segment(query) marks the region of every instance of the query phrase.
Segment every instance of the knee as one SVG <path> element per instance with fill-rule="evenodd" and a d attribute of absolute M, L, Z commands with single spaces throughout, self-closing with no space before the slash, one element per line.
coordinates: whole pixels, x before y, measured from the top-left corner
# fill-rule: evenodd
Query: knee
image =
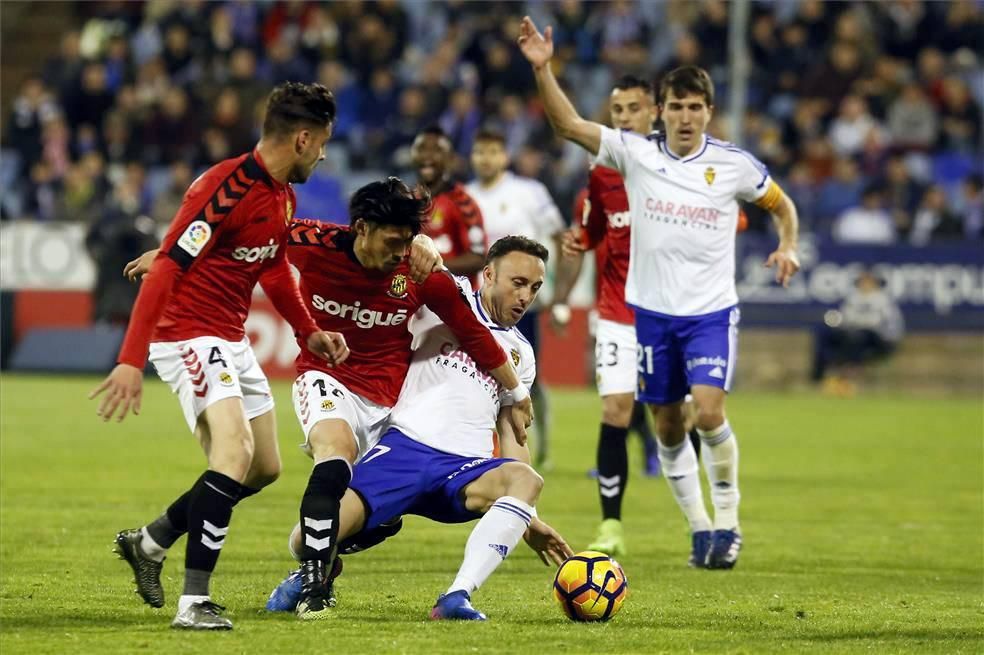
<path fill-rule="evenodd" d="M 240 482 L 244 480 L 248 474 L 252 463 L 254 452 L 253 435 L 247 427 L 230 430 L 220 434 L 213 430 L 212 433 L 210 453 L 210 467 Z"/>
<path fill-rule="evenodd" d="M 682 411 L 678 408 L 675 409 L 665 408 L 657 414 L 657 430 L 660 441 L 666 445 L 674 445 L 680 442 L 685 437 L 686 431 L 684 416 Z"/>
<path fill-rule="evenodd" d="M 632 417 L 633 403 L 631 396 L 626 399 L 624 399 L 619 396 L 604 396 L 602 406 L 602 422 L 610 426 L 625 428 L 629 426 Z"/>
<path fill-rule="evenodd" d="M 247 479 L 243 482 L 245 486 L 255 489 L 261 489 L 274 483 L 280 476 L 282 469 L 281 461 L 278 457 L 275 461 L 254 462 Z"/>
<path fill-rule="evenodd" d="M 531 505 L 535 504 L 542 490 L 544 482 L 542 477 L 529 465 L 518 462 L 510 466 L 509 476 L 504 495 L 516 497 Z"/>
<path fill-rule="evenodd" d="M 725 419 L 724 415 L 723 408 L 719 407 L 702 407 L 698 406 L 696 416 L 695 424 L 698 429 L 706 431 L 713 430 L 719 427 L 723 424 Z"/>
<path fill-rule="evenodd" d="M 358 448 L 357 443 L 351 430 L 346 423 L 344 427 L 327 425 L 327 426 L 318 425 L 310 432 L 309 441 L 314 459 L 321 459 L 333 457 L 343 457 L 350 463 L 354 463 L 358 455 Z"/>

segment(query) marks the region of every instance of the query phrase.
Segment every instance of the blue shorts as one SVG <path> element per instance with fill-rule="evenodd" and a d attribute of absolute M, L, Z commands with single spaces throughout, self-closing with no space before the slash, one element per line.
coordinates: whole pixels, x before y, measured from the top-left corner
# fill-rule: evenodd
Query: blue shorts
<path fill-rule="evenodd" d="M 350 486 L 366 504 L 367 516 L 363 530 L 368 530 L 406 514 L 418 515 L 443 523 L 462 523 L 481 518 L 481 514 L 467 510 L 464 505 L 463 488 L 485 473 L 513 460 L 502 458 L 476 458 L 464 457 L 440 451 L 411 439 L 395 428 L 390 428 L 375 447 L 369 450 L 355 466 Z"/>
<path fill-rule="evenodd" d="M 636 398 L 650 404 L 671 404 L 682 400 L 693 385 L 709 385 L 729 391 L 737 358 L 737 339 L 740 310 L 735 306 L 705 315 L 689 317 L 677 317 L 654 313 L 636 308 L 636 332 L 638 343 L 637 355 L 639 376 Z"/>

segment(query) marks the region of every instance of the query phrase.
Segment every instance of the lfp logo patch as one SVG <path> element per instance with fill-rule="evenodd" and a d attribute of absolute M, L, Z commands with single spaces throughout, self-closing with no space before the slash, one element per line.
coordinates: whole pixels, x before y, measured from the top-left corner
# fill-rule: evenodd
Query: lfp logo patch
<path fill-rule="evenodd" d="M 210 238 L 212 233 L 211 227 L 204 221 L 195 221 L 188 226 L 185 231 L 179 239 L 177 245 L 194 257 L 200 253 Z"/>

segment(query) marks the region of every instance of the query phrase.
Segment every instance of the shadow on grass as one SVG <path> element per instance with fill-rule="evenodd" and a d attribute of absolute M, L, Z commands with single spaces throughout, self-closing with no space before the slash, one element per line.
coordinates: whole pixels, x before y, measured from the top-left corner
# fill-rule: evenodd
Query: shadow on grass
<path fill-rule="evenodd" d="M 870 630 L 866 631 L 858 630 L 834 632 L 829 632 L 822 634 L 803 634 L 795 637 L 796 641 L 816 642 L 821 643 L 844 641 L 870 641 L 874 640 L 883 641 L 912 640 L 937 641 L 980 641 L 984 635 L 984 629 L 977 630 L 969 629 L 955 629 L 942 627 L 937 629 L 921 628 Z"/>

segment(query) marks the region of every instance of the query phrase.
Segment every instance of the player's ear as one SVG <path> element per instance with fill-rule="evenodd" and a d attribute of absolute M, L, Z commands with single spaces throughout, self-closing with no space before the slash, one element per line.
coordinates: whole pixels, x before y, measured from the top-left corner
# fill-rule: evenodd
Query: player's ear
<path fill-rule="evenodd" d="M 311 140 L 312 136 L 309 130 L 303 129 L 296 133 L 294 143 L 295 153 L 300 154 L 305 151 Z"/>
<path fill-rule="evenodd" d="M 493 266 L 491 263 L 486 265 L 483 269 L 483 280 L 485 284 L 492 284 L 494 276 Z"/>

